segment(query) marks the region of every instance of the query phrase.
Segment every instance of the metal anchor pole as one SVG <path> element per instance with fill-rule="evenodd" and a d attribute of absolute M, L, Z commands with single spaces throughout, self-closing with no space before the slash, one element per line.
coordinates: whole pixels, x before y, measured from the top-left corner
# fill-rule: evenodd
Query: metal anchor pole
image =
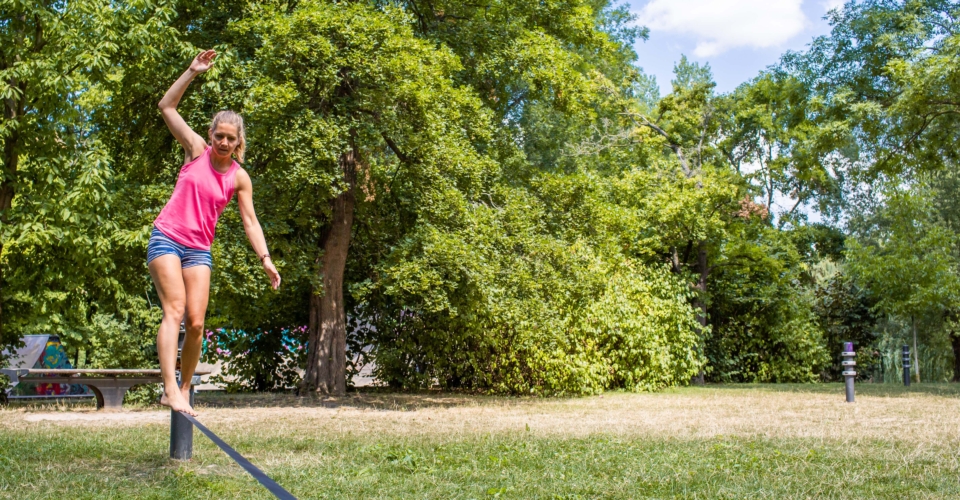
<path fill-rule="evenodd" d="M 170 431 L 170 458 L 177 460 L 188 460 L 192 458 L 193 438 L 194 425 L 181 413 L 171 410 Z M 183 321 L 181 323 L 178 341 L 177 374 L 177 381 L 179 386 L 181 379 L 179 362 L 186 333 L 185 325 Z M 194 406 L 194 390 L 193 385 L 199 384 L 199 376 L 193 376 L 189 399 L 189 405 Z"/>
<path fill-rule="evenodd" d="M 194 425 L 181 413 L 171 410 L 170 443 L 170 458 L 177 460 L 188 460 L 192 458 L 193 436 Z M 193 407 L 194 401 L 194 390 L 191 386 L 189 404 Z"/>
<path fill-rule="evenodd" d="M 909 345 L 902 345 L 902 358 L 903 378 L 904 386 L 910 387 L 911 383 L 911 377 L 910 373 L 911 363 L 911 357 L 910 352 Z"/>
<path fill-rule="evenodd" d="M 856 364 L 854 346 L 852 342 L 844 342 L 842 355 L 843 359 L 842 364 L 843 369 L 842 374 L 845 378 L 846 402 L 853 403 L 855 399 L 854 386 L 855 380 L 857 373 L 855 370 Z"/>

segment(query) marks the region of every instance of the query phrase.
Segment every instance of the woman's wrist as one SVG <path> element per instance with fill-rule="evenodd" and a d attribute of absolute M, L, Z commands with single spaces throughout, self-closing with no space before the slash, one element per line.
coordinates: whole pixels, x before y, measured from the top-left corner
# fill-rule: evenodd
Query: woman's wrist
<path fill-rule="evenodd" d="M 271 259 L 272 260 L 270 255 L 269 253 L 265 253 L 259 257 L 261 262 L 261 263 L 265 263 L 267 259 Z"/>

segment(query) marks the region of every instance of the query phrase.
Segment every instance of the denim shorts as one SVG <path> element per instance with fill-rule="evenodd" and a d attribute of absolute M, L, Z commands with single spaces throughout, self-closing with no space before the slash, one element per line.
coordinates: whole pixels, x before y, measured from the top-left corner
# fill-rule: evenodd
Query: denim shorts
<path fill-rule="evenodd" d="M 147 261 L 148 265 L 154 259 L 160 256 L 170 254 L 177 255 L 181 262 L 181 268 L 187 268 L 195 266 L 205 265 L 213 269 L 212 255 L 210 251 L 190 248 L 176 242 L 154 227 L 152 231 L 147 250 Z"/>

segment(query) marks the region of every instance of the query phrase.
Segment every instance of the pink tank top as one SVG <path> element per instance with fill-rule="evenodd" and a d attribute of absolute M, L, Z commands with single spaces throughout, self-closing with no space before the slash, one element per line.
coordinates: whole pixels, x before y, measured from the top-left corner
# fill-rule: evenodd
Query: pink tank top
<path fill-rule="evenodd" d="M 213 241 L 218 218 L 233 196 L 235 188 L 235 177 L 239 164 L 234 161 L 227 172 L 222 174 L 214 169 L 210 159 L 211 148 L 208 147 L 199 157 L 183 166 L 171 197 L 154 222 L 154 226 L 172 240 L 193 249 L 210 250 Z"/>

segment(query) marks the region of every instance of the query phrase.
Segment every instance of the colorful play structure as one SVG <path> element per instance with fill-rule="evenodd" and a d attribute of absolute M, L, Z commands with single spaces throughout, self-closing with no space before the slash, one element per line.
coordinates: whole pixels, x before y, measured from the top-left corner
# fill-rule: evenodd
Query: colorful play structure
<path fill-rule="evenodd" d="M 12 385 L 5 389 L 10 399 L 89 397 L 96 396 L 86 385 L 76 383 L 48 382 L 41 382 L 35 379 L 27 380 L 22 380 L 12 372 L 26 369 L 39 370 L 69 370 L 73 368 L 57 335 L 27 335 L 23 337 L 24 346 L 13 353 L 7 368 L 2 371 L 11 378 Z"/>

